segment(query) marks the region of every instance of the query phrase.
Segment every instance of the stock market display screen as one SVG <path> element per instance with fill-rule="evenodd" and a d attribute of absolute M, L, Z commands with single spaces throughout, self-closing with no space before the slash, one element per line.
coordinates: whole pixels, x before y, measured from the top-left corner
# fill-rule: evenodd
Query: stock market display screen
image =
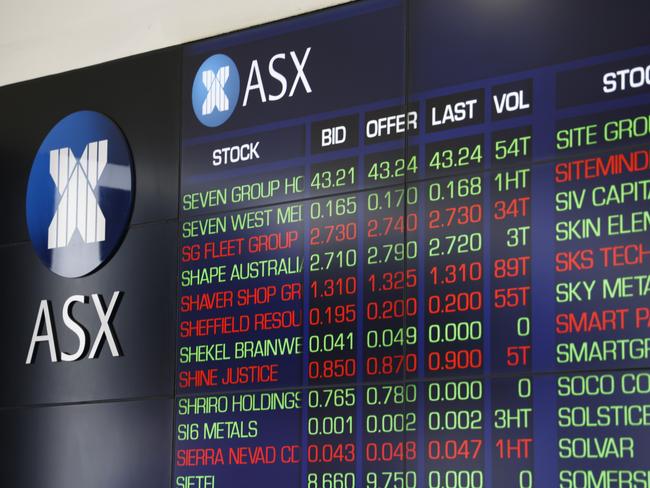
<path fill-rule="evenodd" d="M 175 487 L 431 488 L 530 487 L 650 487 L 650 38 L 641 2 L 625 8 L 604 2 L 381 1 L 361 2 L 185 46 L 184 61 L 174 467 Z"/>

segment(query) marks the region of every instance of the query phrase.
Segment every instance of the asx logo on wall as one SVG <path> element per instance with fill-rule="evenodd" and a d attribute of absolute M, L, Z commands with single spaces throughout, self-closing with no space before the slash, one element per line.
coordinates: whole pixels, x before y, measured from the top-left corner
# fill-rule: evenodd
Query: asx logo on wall
<path fill-rule="evenodd" d="M 115 123 L 99 112 L 81 111 L 66 116 L 53 127 L 40 146 L 33 163 L 27 188 L 26 211 L 30 239 L 39 258 L 52 272 L 65 277 L 79 277 L 88 274 L 103 264 L 117 249 L 127 229 L 133 202 L 133 168 L 130 150 L 125 138 Z"/>
<path fill-rule="evenodd" d="M 119 246 L 127 230 L 133 203 L 133 162 L 127 141 L 115 123 L 103 114 L 91 111 L 81 111 L 70 114 L 58 122 L 46 136 L 36 154 L 29 177 L 26 199 L 27 225 L 34 250 L 45 266 L 58 275 L 68 278 L 82 277 L 97 269 L 111 257 Z M 57 337 L 55 316 L 51 302 L 46 299 L 40 301 L 26 358 L 26 364 L 34 364 L 39 344 L 47 345 L 51 363 L 74 361 L 98 357 L 105 342 L 112 357 L 122 356 L 122 352 L 112 322 L 123 294 L 116 290 L 108 302 L 98 293 L 70 296 L 62 306 L 61 313 L 63 324 L 77 339 L 76 349 L 61 350 Z M 89 352 L 89 335 L 85 326 L 74 319 L 73 310 L 76 305 L 81 305 L 93 303 L 99 322 L 99 328 Z"/>
<path fill-rule="evenodd" d="M 204 126 L 217 127 L 225 123 L 234 113 L 239 100 L 241 82 L 238 68 L 232 58 L 224 54 L 215 54 L 206 59 L 197 70 L 192 87 L 192 107 L 197 118 Z M 246 107 L 254 98 L 260 103 L 275 102 L 287 97 L 293 97 L 300 84 L 307 94 L 312 92 L 305 70 L 312 47 L 307 47 L 301 57 L 294 51 L 276 53 L 267 60 L 253 59 L 250 63 L 241 107 Z"/>

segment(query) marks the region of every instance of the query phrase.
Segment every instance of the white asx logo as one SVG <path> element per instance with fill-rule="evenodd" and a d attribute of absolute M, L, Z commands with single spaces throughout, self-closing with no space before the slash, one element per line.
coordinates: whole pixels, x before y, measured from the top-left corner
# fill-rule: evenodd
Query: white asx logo
<path fill-rule="evenodd" d="M 64 117 L 50 130 L 36 153 L 28 181 L 26 196 L 26 218 L 31 242 L 36 253 L 45 266 L 58 275 L 71 278 L 83 276 L 96 269 L 109 259 L 119 246 L 128 228 L 133 202 L 133 161 L 128 143 L 118 126 L 105 115 L 92 111 L 78 111 Z"/>
<path fill-rule="evenodd" d="M 262 104 L 281 101 L 286 98 L 291 98 L 303 90 L 305 94 L 312 94 L 312 88 L 305 70 L 312 50 L 311 46 L 307 46 L 301 54 L 293 49 L 287 52 L 278 52 L 269 57 L 251 59 L 248 65 L 248 74 L 241 107 L 248 107 L 252 102 Z M 218 127 L 227 121 L 235 110 L 239 101 L 240 87 L 240 74 L 237 66 L 231 58 L 224 54 L 216 54 L 206 59 L 200 66 L 195 75 L 192 87 L 192 107 L 199 122 L 208 127 Z"/>
<path fill-rule="evenodd" d="M 202 71 L 202 81 L 208 92 L 202 106 L 202 114 L 207 115 L 211 114 L 215 108 L 220 112 L 229 111 L 229 99 L 225 92 L 225 86 L 230 75 L 230 66 L 223 66 L 218 70 L 216 74 L 211 70 Z"/>
<path fill-rule="evenodd" d="M 224 54 L 217 54 L 210 57 L 202 63 L 195 75 L 192 91 L 192 102 L 194 113 L 200 122 L 209 127 L 216 127 L 222 124 L 232 115 L 238 102 L 240 86 L 239 72 L 233 60 Z"/>
<path fill-rule="evenodd" d="M 60 198 L 56 211 L 48 228 L 48 249 L 67 247 L 70 242 L 76 229 L 85 243 L 103 242 L 106 238 L 106 219 L 98 203 L 95 193 L 98 181 L 107 166 L 108 140 L 90 142 L 85 148 L 81 157 L 77 160 L 71 149 L 67 147 L 50 151 L 50 174 L 55 183 Z"/>

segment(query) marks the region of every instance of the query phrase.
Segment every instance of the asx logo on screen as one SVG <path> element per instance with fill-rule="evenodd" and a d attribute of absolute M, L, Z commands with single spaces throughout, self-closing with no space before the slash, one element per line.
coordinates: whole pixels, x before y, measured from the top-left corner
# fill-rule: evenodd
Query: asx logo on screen
<path fill-rule="evenodd" d="M 192 104 L 195 115 L 202 124 L 209 127 L 217 127 L 223 124 L 232 116 L 239 101 L 241 79 L 238 68 L 233 59 L 224 54 L 215 54 L 204 61 L 196 72 L 192 88 Z M 273 102 L 293 97 L 300 88 L 308 94 L 312 93 L 312 89 L 306 74 L 306 66 L 312 49 L 308 46 L 301 55 L 294 51 L 276 53 L 267 60 L 252 59 L 248 70 L 247 79 L 241 106 L 246 107 L 254 99 L 260 103 Z"/>

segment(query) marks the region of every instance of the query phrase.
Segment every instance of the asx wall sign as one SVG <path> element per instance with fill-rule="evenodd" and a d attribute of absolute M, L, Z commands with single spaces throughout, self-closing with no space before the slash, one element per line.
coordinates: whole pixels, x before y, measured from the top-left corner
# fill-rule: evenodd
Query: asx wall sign
<path fill-rule="evenodd" d="M 45 137 L 34 159 L 27 187 L 26 208 L 27 224 L 31 241 L 36 253 L 45 266 L 58 275 L 68 278 L 77 278 L 88 274 L 100 267 L 116 252 L 127 230 L 133 203 L 133 163 L 128 143 L 117 125 L 103 114 L 90 111 L 81 111 L 70 114 L 58 122 Z M 75 303 L 87 303 L 89 299 L 82 295 L 73 295 L 63 305 L 61 316 L 64 326 L 77 337 L 78 347 L 72 352 L 59 351 L 54 316 L 49 300 L 41 300 L 26 361 L 30 365 L 34 360 L 38 345 L 43 342 L 48 343 L 51 362 L 79 360 L 88 352 L 88 332 L 82 325 L 73 319 L 72 308 Z M 100 326 L 89 357 L 97 357 L 101 345 L 105 340 L 113 357 L 122 355 L 111 322 L 122 294 L 116 290 L 107 307 L 99 294 L 91 294 L 100 322 Z"/>
<path fill-rule="evenodd" d="M 192 104 L 195 115 L 202 124 L 209 127 L 218 127 L 229 119 L 237 107 L 240 93 L 240 78 L 239 71 L 233 59 L 224 54 L 216 54 L 205 60 L 196 72 L 192 88 Z M 312 47 L 307 47 L 301 55 L 294 51 L 276 53 L 267 59 L 254 59 L 250 62 L 241 106 L 246 107 L 254 99 L 262 103 L 273 102 L 293 97 L 298 89 L 302 89 L 309 94 L 312 90 L 305 71 Z"/>

